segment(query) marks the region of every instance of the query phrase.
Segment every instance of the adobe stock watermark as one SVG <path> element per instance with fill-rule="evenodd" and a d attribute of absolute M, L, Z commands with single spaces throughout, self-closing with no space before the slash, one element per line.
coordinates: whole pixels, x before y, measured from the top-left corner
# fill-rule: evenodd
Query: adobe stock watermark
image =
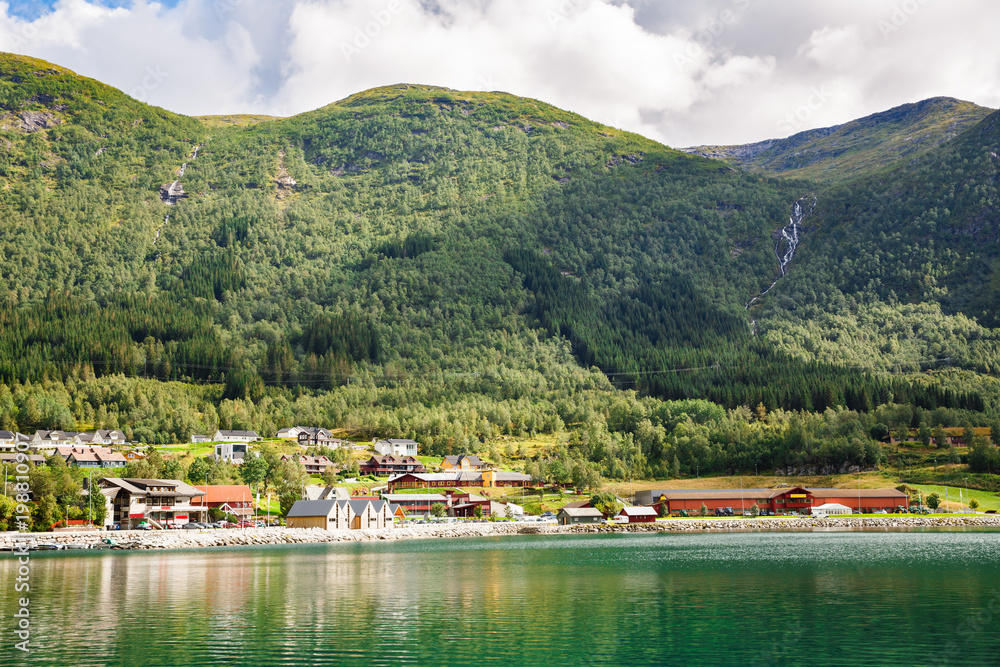
<path fill-rule="evenodd" d="M 1000 612 L 1000 591 L 994 590 L 988 602 L 977 611 L 971 613 L 959 627 L 954 632 L 955 639 L 948 642 L 942 651 L 933 657 L 932 662 L 928 663 L 934 667 L 945 667 L 962 658 L 964 652 L 963 647 L 974 641 L 985 632 L 992 633 L 995 619 Z M 964 658 L 960 662 L 965 663 Z"/>
<path fill-rule="evenodd" d="M 389 0 L 384 8 L 371 12 L 371 20 L 360 26 L 355 27 L 352 41 L 341 41 L 340 48 L 346 62 L 350 63 L 354 58 L 362 53 L 392 22 L 394 18 L 403 11 L 403 0 Z"/>
<path fill-rule="evenodd" d="M 27 542 L 21 542 L 12 549 L 18 556 L 18 567 L 14 583 L 14 593 L 24 597 L 17 597 L 16 610 L 13 615 L 15 626 L 13 632 L 15 639 L 14 648 L 25 653 L 30 653 L 30 597 L 24 594 L 30 593 L 31 566 Z M 19 441 L 15 458 L 14 497 L 16 502 L 15 515 L 16 526 L 19 533 L 27 533 L 30 529 L 30 509 L 27 504 L 30 500 L 30 484 L 28 460 L 29 445 Z"/>
<path fill-rule="evenodd" d="M 903 28 L 910 20 L 914 16 L 919 12 L 922 6 L 926 4 L 928 0 L 904 0 L 903 2 L 893 5 L 892 9 L 888 17 L 877 22 L 877 26 L 884 40 L 888 40 L 891 36 Z"/>
<path fill-rule="evenodd" d="M 675 66 L 679 69 L 683 69 L 690 64 L 707 53 L 707 49 L 726 31 L 727 26 L 731 25 L 737 21 L 740 14 L 749 8 L 752 0 L 731 0 L 733 8 L 724 9 L 700 23 L 698 32 L 694 36 L 694 40 L 687 45 L 682 53 L 675 53 L 673 57 Z"/>
<path fill-rule="evenodd" d="M 834 96 L 827 88 L 826 83 L 818 87 L 814 86 L 810 89 L 810 93 L 802 105 L 780 118 L 776 124 L 776 129 L 788 135 L 798 133 L 813 116 L 818 111 Z"/>
<path fill-rule="evenodd" d="M 47 26 L 51 19 L 49 14 L 45 14 L 31 22 L 25 23 L 18 29 L 9 36 L 11 48 L 7 50 L 13 51 L 17 50 L 31 42 L 38 36 L 41 30 Z"/>
<path fill-rule="evenodd" d="M 499 91 L 501 87 L 501 82 L 494 78 L 492 72 L 484 75 L 480 75 L 478 78 L 479 90 L 487 92 Z"/>
<path fill-rule="evenodd" d="M 592 0 L 560 0 L 555 9 L 546 10 L 545 15 L 551 29 L 555 29 L 562 23 L 579 11 L 589 5 Z"/>
<path fill-rule="evenodd" d="M 244 0 L 213 0 L 213 7 L 219 19 L 224 20 L 244 4 Z"/>
<path fill-rule="evenodd" d="M 149 94 L 158 88 L 164 80 L 169 77 L 169 72 L 162 69 L 160 65 L 146 66 L 144 75 L 139 84 L 132 88 L 129 95 L 140 102 L 146 102 Z"/>

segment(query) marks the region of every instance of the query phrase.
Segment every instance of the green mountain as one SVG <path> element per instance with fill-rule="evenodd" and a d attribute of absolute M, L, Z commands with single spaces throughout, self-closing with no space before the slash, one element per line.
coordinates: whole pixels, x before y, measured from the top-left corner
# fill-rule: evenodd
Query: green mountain
<path fill-rule="evenodd" d="M 929 413 L 946 426 L 995 414 L 992 303 L 995 171 L 989 171 L 994 115 L 909 162 L 871 173 L 862 186 L 770 178 L 666 147 L 534 100 L 413 85 L 377 88 L 293 118 L 237 117 L 187 118 L 138 103 L 115 90 L 38 60 L 0 56 L 0 139 L 6 147 L 0 180 L 0 427 L 22 428 L 126 424 L 144 441 L 186 440 L 194 430 L 320 422 L 384 436 L 418 436 L 436 454 L 495 446 L 496 437 L 548 433 L 563 439 L 559 478 L 595 466 L 612 478 L 640 471 L 745 469 L 753 465 L 873 465 L 883 458 L 873 436 Z M 877 127 L 867 163 L 889 164 L 901 148 Z M 972 267 L 979 271 L 967 286 L 960 276 Z M 934 124 L 923 123 L 929 148 Z"/>
<path fill-rule="evenodd" d="M 810 180 L 827 183 L 849 180 L 869 175 L 894 162 L 905 159 L 946 143 L 986 117 L 992 110 L 952 98 L 938 97 L 911 104 L 907 104 L 841 125 L 801 132 L 784 139 L 776 139 L 739 146 L 702 146 L 684 150 L 692 153 L 721 160 L 746 170 L 767 175 Z"/>

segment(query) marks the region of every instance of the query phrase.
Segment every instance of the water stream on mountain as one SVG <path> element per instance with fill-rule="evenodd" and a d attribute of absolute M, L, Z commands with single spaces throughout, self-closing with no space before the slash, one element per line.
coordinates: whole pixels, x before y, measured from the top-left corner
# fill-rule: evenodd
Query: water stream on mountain
<path fill-rule="evenodd" d="M 183 195 L 183 189 L 180 184 L 180 180 L 184 175 L 189 162 L 184 162 L 178 170 L 177 173 L 178 178 L 167 188 L 165 195 L 160 194 L 165 204 L 172 205 Z M 160 236 L 162 228 L 169 222 L 169 214 L 166 214 L 163 222 L 156 230 L 153 243 L 156 244 Z M 189 159 L 192 161 L 197 158 L 198 152 L 202 145 L 195 146 Z"/>
<path fill-rule="evenodd" d="M 788 267 L 792 261 L 800 242 L 799 234 L 802 221 L 814 211 L 818 199 L 814 196 L 808 196 L 800 199 L 793 204 L 791 217 L 788 224 L 779 231 L 780 237 L 776 240 L 775 254 L 779 262 L 780 275 L 771 283 L 769 287 L 748 302 L 745 307 L 748 312 L 751 306 L 766 295 L 786 273 Z M 751 317 L 750 322 L 750 327 L 752 335 L 756 336 L 756 320 Z"/>

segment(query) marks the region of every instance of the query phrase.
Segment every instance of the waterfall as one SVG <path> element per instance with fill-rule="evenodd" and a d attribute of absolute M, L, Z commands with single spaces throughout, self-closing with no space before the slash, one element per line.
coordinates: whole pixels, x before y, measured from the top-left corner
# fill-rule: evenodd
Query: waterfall
<path fill-rule="evenodd" d="M 799 234 L 802 221 L 814 211 L 818 199 L 814 196 L 808 196 L 800 199 L 793 204 L 791 216 L 787 225 L 779 230 L 774 252 L 778 260 L 780 275 L 763 291 L 748 302 L 745 307 L 748 312 L 750 307 L 768 293 L 786 273 L 788 267 L 792 261 L 800 242 Z M 756 336 L 756 320 L 750 318 L 750 327 L 752 335 Z"/>

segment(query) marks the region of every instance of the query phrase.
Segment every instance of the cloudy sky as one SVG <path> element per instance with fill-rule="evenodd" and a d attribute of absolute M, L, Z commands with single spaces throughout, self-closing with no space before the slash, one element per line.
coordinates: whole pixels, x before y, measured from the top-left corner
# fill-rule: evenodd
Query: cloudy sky
<path fill-rule="evenodd" d="M 1000 21 L 1000 2 L 979 0 L 394 0 L 0 0 L 0 50 L 41 57 L 112 85 L 141 100 L 186 114 L 251 113 L 289 115 L 319 107 L 366 88 L 402 82 L 431 84 L 466 90 L 501 90 L 543 100 L 613 126 L 636 131 L 674 146 L 749 142 L 835 124 L 901 104 L 944 94 L 1000 108 L 1000 43 L 994 32 Z"/>

